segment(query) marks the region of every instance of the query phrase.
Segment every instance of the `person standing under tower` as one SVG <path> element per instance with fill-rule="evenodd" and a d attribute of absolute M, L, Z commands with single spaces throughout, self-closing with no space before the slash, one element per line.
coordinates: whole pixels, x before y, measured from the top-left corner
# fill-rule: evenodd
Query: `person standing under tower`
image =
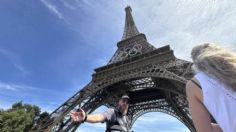
<path fill-rule="evenodd" d="M 85 122 L 94 123 L 101 123 L 106 122 L 106 131 L 104 132 L 130 132 L 131 127 L 130 126 L 130 122 L 128 117 L 127 114 L 129 106 L 130 99 L 129 96 L 125 95 L 123 95 L 119 100 L 116 108 L 110 108 L 106 111 L 104 113 L 92 114 L 87 115 L 82 108 L 79 112 L 71 112 L 71 117 L 74 122 L 81 122 L 81 123 Z"/>
<path fill-rule="evenodd" d="M 218 46 L 214 44 L 203 44 L 197 46 L 193 48 L 191 54 L 193 61 L 195 67 L 198 73 L 194 77 L 194 78 L 187 82 L 186 88 L 187 98 L 189 102 L 190 112 L 192 116 L 193 122 L 197 131 L 198 132 L 236 132 L 236 120 L 235 115 L 236 111 L 236 54 L 229 50 Z M 212 123 L 211 120 L 210 115 L 213 116 L 217 123 Z"/>

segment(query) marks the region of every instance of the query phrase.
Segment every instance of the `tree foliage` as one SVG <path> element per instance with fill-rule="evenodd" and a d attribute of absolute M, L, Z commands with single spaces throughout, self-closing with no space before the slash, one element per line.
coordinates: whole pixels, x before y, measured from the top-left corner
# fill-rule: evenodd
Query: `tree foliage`
<path fill-rule="evenodd" d="M 40 114 L 40 109 L 38 106 L 27 104 L 23 104 L 22 102 L 18 102 L 14 104 L 13 103 L 12 108 L 11 108 L 7 110 L 0 109 L 0 131 L 3 132 L 28 132 L 38 121 L 43 119 L 47 117 L 49 114 L 46 112 L 42 112 L 44 113 Z M 36 120 L 37 119 L 39 120 Z"/>

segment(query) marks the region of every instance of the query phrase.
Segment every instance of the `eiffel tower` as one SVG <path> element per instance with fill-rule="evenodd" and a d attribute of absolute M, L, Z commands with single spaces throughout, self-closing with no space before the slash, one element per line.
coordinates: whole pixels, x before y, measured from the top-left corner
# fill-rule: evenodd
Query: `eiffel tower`
<path fill-rule="evenodd" d="M 59 107 L 50 114 L 48 118 L 38 124 L 37 127 L 38 131 L 69 131 L 74 132 L 81 125 L 78 123 L 74 123 L 70 118 L 69 114 L 72 110 L 75 111 L 82 108 L 89 114 L 101 106 L 114 107 L 116 103 L 123 94 L 127 94 L 131 97 L 131 102 L 129 107 L 128 116 L 131 119 L 131 127 L 139 117 L 148 112 L 162 112 L 170 115 L 176 118 L 188 127 L 190 131 L 195 132 L 195 129 L 189 112 L 188 103 L 186 99 L 185 89 L 185 85 L 188 80 L 193 77 L 194 73 L 191 68 L 192 64 L 191 62 L 176 58 L 173 51 L 168 44 L 164 47 L 156 48 L 147 41 L 145 34 L 139 32 L 136 26 L 131 13 L 132 11 L 130 5 L 125 8 L 126 14 L 124 32 L 121 40 L 117 44 L 118 49 L 110 60 L 107 65 L 94 69 L 95 73 L 92 75 L 92 79 L 88 84 L 66 101 Z"/>

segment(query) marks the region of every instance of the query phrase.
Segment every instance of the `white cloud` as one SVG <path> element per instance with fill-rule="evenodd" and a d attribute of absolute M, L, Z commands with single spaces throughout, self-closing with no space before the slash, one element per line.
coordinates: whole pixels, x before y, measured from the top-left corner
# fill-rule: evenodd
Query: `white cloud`
<path fill-rule="evenodd" d="M 69 3 L 65 0 L 60 0 L 66 8 L 73 10 L 76 10 L 76 6 L 73 5 Z"/>
<path fill-rule="evenodd" d="M 77 17 L 81 15 L 75 16 L 69 20 L 77 20 L 74 22 L 70 22 L 71 29 L 76 30 L 83 36 L 84 40 L 88 41 L 87 46 L 93 47 L 94 50 L 98 48 L 107 48 L 106 52 L 111 52 L 114 50 L 111 50 L 119 39 L 115 42 L 109 44 L 105 43 L 99 46 L 95 45 L 97 40 L 93 40 L 93 38 L 100 38 L 100 41 L 107 42 L 106 33 L 112 34 L 117 38 L 121 38 L 123 32 L 124 22 L 124 7 L 130 4 L 133 10 L 132 13 L 137 26 L 140 32 L 145 33 L 149 42 L 158 48 L 159 47 L 169 44 L 174 49 L 175 55 L 179 58 L 190 60 L 190 52 L 193 47 L 199 43 L 210 42 L 218 43 L 219 45 L 236 50 L 235 46 L 236 42 L 236 30 L 232 30 L 236 28 L 236 1 L 207 0 L 201 0 L 193 1 L 189 0 L 167 1 L 148 0 L 132 1 L 112 2 L 107 1 L 97 2 L 93 2 L 85 0 L 75 0 L 73 7 L 79 9 L 80 13 L 84 13 L 87 17 L 82 19 Z M 64 4 L 65 7 L 68 6 Z M 89 21 L 89 28 L 88 24 Z"/>
<path fill-rule="evenodd" d="M 64 20 L 64 18 L 61 12 L 60 13 L 56 6 L 50 3 L 46 0 L 41 0 L 42 3 L 53 13 L 59 18 Z"/>
<path fill-rule="evenodd" d="M 0 101 L 0 109 L 4 109 L 5 110 L 10 108 L 12 104 L 8 103 L 9 102 L 5 102 L 1 100 Z"/>
<path fill-rule="evenodd" d="M 171 116 L 164 113 L 158 112 L 152 112 L 143 115 L 134 123 L 133 128 L 134 131 L 138 131 L 147 132 L 153 131 L 170 132 L 176 131 L 181 132 L 190 132 L 188 128 L 182 123 L 177 119 Z"/>
<path fill-rule="evenodd" d="M 0 100 L 0 108 L 6 109 L 10 108 L 12 104 L 17 102 L 18 101 L 23 101 L 23 103 L 27 103 L 36 105 L 41 107 L 42 111 L 52 112 L 57 106 L 58 108 L 58 102 L 62 102 L 62 99 L 60 98 L 48 98 L 42 99 L 43 96 L 52 97 L 56 97 L 58 96 L 63 97 L 57 94 L 54 90 L 46 89 L 41 88 L 27 85 L 21 84 L 11 83 L 7 83 L 0 81 L 0 97 L 4 97 L 4 100 Z"/>
<path fill-rule="evenodd" d="M 145 122 L 156 122 L 154 123 L 163 122 L 171 123 L 174 122 L 179 122 L 177 119 L 171 116 L 165 114 L 159 113 L 155 113 L 157 114 L 152 114 L 144 115 L 137 119 L 140 121 Z"/>
<path fill-rule="evenodd" d="M 10 83 L 6 83 L 0 82 L 0 90 L 13 91 L 17 91 L 15 92 L 19 91 L 34 90 L 39 90 L 39 88 L 34 87 L 25 85 L 21 85 Z"/>
<path fill-rule="evenodd" d="M 9 60 L 16 69 L 20 71 L 23 76 L 28 75 L 29 73 L 29 71 L 24 68 L 22 63 L 18 55 L 17 54 L 5 49 L 1 48 L 0 49 L 0 54 L 1 54 Z"/>
<path fill-rule="evenodd" d="M 13 86 L 8 84 L 4 84 L 0 82 L 0 90 L 5 90 L 16 91 L 17 89 L 17 88 Z"/>
<path fill-rule="evenodd" d="M 152 0 L 148 2 L 143 1 L 139 2 L 132 2 L 130 3 L 133 9 L 134 18 L 138 27 L 141 32 L 145 33 L 149 41 L 150 42 L 157 47 L 159 47 L 168 44 L 173 48 L 177 57 L 184 59 L 190 59 L 190 52 L 193 47 L 197 44 L 205 42 L 211 42 L 218 43 L 222 46 L 232 48 L 235 50 L 236 38 L 233 36 L 236 36 L 236 30 L 232 30 L 236 28 L 236 1 L 227 1 L 213 0 L 207 1 L 203 0 L 191 1 L 184 0 L 180 1 L 160 1 Z"/>

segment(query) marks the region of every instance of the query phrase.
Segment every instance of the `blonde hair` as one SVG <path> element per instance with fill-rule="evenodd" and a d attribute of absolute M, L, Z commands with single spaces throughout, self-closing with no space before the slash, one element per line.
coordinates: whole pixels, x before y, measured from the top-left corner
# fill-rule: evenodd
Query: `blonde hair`
<path fill-rule="evenodd" d="M 216 78 L 224 84 L 228 86 L 231 90 L 236 91 L 236 54 L 229 50 L 218 46 L 219 45 L 213 44 L 212 44 L 206 43 L 208 44 L 204 44 L 196 46 L 192 49 L 191 55 L 194 63 L 195 68 L 200 71 L 205 72 L 206 74 L 214 76 Z"/>

